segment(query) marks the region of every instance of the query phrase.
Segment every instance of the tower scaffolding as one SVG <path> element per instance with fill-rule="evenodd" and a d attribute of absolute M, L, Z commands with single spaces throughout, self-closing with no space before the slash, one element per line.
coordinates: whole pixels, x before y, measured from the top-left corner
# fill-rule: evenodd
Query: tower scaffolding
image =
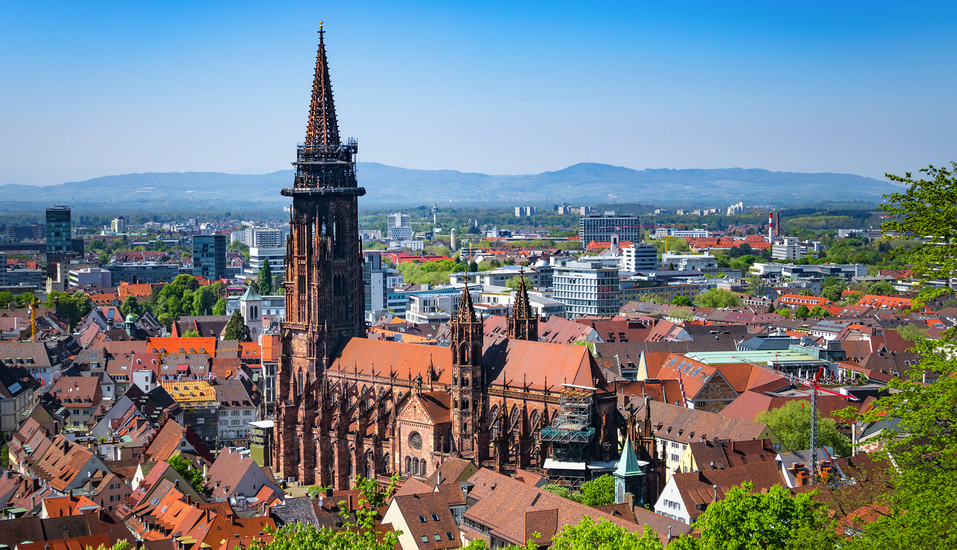
<path fill-rule="evenodd" d="M 591 419 L 593 399 L 591 391 L 579 388 L 566 386 L 562 391 L 559 403 L 560 407 L 559 412 L 550 425 L 541 430 L 541 441 L 551 443 L 553 453 L 553 457 L 556 461 L 567 462 L 584 462 L 586 458 L 586 451 L 595 434 L 595 428 L 591 426 Z"/>

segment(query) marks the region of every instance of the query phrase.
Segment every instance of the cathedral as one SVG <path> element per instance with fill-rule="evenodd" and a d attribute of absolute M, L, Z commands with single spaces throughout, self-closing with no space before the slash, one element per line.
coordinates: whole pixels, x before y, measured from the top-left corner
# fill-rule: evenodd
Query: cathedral
<path fill-rule="evenodd" d="M 281 328 L 273 463 L 284 479 L 294 479 L 303 484 L 348 488 L 357 474 L 373 478 L 397 473 L 424 479 L 448 457 L 462 457 L 503 473 L 528 468 L 559 477 L 587 475 L 585 463 L 608 464 L 617 459 L 626 424 L 618 411 L 614 394 L 586 347 L 538 342 L 538 319 L 533 315 L 524 283 L 518 289 L 506 336 L 483 337 L 483 320 L 477 316 L 467 284 L 454 317 L 450 322 L 449 347 L 366 339 L 363 317 L 362 249 L 358 231 L 358 197 L 366 193 L 357 183 L 355 165 L 357 141 L 340 139 L 322 29 L 319 42 L 305 143 L 297 148 L 295 185 L 281 192 L 292 199 L 286 257 L 286 319 Z"/>

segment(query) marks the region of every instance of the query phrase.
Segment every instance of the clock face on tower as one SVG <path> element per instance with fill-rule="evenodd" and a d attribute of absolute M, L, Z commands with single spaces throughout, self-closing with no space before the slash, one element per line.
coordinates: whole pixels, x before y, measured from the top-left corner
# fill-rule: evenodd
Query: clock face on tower
<path fill-rule="evenodd" d="M 417 451 L 422 449 L 422 438 L 418 432 L 412 432 L 409 437 L 409 444 L 412 449 Z"/>

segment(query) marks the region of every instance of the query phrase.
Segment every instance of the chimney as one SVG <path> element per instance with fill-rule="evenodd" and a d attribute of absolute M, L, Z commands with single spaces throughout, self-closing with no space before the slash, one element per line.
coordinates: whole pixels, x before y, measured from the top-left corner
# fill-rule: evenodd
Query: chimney
<path fill-rule="evenodd" d="M 718 486 L 716 485 L 717 484 L 713 485 L 713 502 L 717 502 L 717 490 Z"/>

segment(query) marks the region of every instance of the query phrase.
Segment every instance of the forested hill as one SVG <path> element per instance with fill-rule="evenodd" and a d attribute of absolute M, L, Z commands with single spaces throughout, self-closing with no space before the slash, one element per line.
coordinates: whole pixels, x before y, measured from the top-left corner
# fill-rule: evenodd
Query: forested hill
<path fill-rule="evenodd" d="M 367 206 L 439 203 L 498 204 L 534 204 L 549 205 L 568 201 L 573 204 L 639 202 L 643 204 L 723 207 L 743 200 L 747 205 L 764 204 L 779 205 L 852 200 L 879 201 L 884 194 L 901 189 L 888 182 L 850 174 L 775 172 L 759 169 L 654 169 L 638 170 L 602 164 L 580 163 L 561 170 L 531 175 L 492 175 L 445 170 L 421 170 L 401 168 L 366 162 L 357 166 L 359 183 L 368 190 L 361 202 Z M 0 186 L 0 195 L 6 208 L 31 208 L 53 204 L 96 205 L 122 204 L 133 210 L 195 205 L 215 200 L 241 208 L 237 203 L 266 201 L 286 203 L 290 200 L 280 195 L 280 188 L 292 186 L 293 171 L 286 170 L 260 175 L 242 175 L 208 172 L 124 174 L 43 187 L 10 184 Z"/>

